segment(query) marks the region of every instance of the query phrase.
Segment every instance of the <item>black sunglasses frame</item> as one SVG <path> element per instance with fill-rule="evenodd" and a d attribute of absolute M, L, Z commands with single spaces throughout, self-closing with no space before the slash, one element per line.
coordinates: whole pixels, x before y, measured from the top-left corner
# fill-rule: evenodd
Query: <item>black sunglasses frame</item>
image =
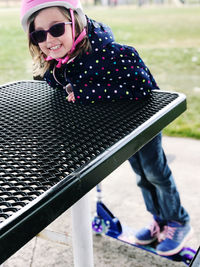
<path fill-rule="evenodd" d="M 57 23 L 53 25 L 47 30 L 37 30 L 30 33 L 30 37 L 33 44 L 38 45 L 38 43 L 40 43 L 46 41 L 47 37 L 47 33 L 49 33 L 54 37 L 58 37 L 62 36 L 65 32 L 65 25 L 68 25 L 73 23 L 71 22 L 60 22 L 62 23 Z"/>

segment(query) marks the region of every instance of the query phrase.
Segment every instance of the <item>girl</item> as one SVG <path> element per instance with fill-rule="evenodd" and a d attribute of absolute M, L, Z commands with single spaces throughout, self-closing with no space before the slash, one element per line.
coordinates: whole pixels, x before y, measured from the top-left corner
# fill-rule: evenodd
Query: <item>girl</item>
<path fill-rule="evenodd" d="M 138 100 L 149 96 L 152 89 L 159 89 L 149 70 L 145 65 L 134 48 L 114 42 L 113 34 L 109 28 L 86 17 L 81 8 L 78 0 L 23 0 L 21 12 L 21 22 L 24 29 L 28 34 L 30 52 L 33 58 L 34 66 L 34 76 L 40 76 L 47 81 L 49 85 L 63 89 L 65 89 L 68 96 L 68 101 L 75 101 L 81 103 L 92 103 L 99 101 L 122 99 L 127 99 Z M 147 210 L 151 212 L 153 216 L 153 220 L 150 226 L 142 229 L 136 234 L 136 241 L 140 244 L 147 244 L 157 239 L 161 241 L 157 248 L 157 252 L 161 255 L 171 255 L 180 251 L 191 233 L 191 228 L 189 224 L 189 215 L 181 205 L 178 192 L 175 185 L 172 174 L 168 166 L 161 144 L 161 133 L 134 155 L 129 160 L 134 170 L 138 175 L 138 185 L 141 187 Z M 162 240 L 160 240 L 160 232 L 162 231 Z"/>
<path fill-rule="evenodd" d="M 66 89 L 68 95 L 68 101 L 84 102 L 92 102 L 105 100 L 122 99 L 132 99 L 137 100 L 149 96 L 152 89 L 158 89 L 154 79 L 134 48 L 115 43 L 111 30 L 105 26 L 85 17 L 82 11 L 79 7 L 77 0 L 72 3 L 69 1 L 44 1 L 44 0 L 30 1 L 26 0 L 22 6 L 22 13 L 21 18 L 23 27 L 29 34 L 29 46 L 34 64 L 34 75 L 42 76 L 53 87 L 60 87 Z"/>

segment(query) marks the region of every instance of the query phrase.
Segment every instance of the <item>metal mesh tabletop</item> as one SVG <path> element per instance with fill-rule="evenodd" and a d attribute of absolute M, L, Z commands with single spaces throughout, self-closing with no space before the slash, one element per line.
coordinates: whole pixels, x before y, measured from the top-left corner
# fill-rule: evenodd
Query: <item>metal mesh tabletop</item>
<path fill-rule="evenodd" d="M 92 188 L 154 136 L 164 127 L 184 111 L 186 107 L 186 97 L 177 93 L 159 92 L 154 92 L 151 98 L 141 102 L 125 101 L 84 105 L 68 103 L 62 90 L 56 90 L 51 88 L 43 82 L 33 81 L 25 81 L 5 85 L 0 87 L 0 108 L 1 112 L 0 123 L 0 264 L 6 259 Z M 15 239 L 15 246 L 11 247 L 9 243 Z"/>

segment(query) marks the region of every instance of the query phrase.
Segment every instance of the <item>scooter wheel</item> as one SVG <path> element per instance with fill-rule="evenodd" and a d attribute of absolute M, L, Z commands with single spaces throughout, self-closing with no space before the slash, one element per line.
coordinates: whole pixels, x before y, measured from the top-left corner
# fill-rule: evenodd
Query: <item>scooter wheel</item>
<path fill-rule="evenodd" d="M 104 221 L 104 220 L 97 216 L 93 219 L 92 226 L 93 231 L 97 233 L 98 234 L 102 234 L 106 232 L 106 225 Z"/>
<path fill-rule="evenodd" d="M 185 264 L 189 265 L 195 255 L 196 252 L 192 249 L 190 248 L 183 248 L 181 252 L 180 253 L 181 256 L 184 263 L 187 263 Z"/>

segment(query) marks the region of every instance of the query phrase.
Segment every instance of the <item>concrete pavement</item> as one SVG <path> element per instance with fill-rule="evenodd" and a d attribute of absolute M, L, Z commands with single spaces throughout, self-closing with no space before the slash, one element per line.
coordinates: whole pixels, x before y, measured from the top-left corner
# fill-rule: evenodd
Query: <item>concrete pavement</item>
<path fill-rule="evenodd" d="M 191 139 L 180 138 L 164 137 L 163 144 L 168 160 L 170 166 L 173 172 L 178 189 L 180 193 L 182 204 L 189 211 L 191 218 L 191 223 L 194 229 L 194 236 L 187 244 L 195 249 L 200 245 L 200 174 L 200 141 Z M 124 223 L 137 229 L 144 226 L 149 223 L 151 216 L 146 212 L 141 193 L 135 182 L 135 176 L 127 161 L 116 170 L 105 179 L 102 184 L 103 188 L 104 202 L 117 217 Z M 50 229 L 69 233 L 69 241 L 68 245 L 61 245 L 38 238 L 34 238 L 8 260 L 4 263 L 3 267 L 73 267 L 73 261 L 70 209 L 62 215 L 48 227 Z M 182 263 L 176 263 L 143 251 L 107 237 L 103 236 L 94 236 L 94 257 L 95 267 L 128 267 L 171 266 L 186 266 Z M 90 193 L 92 213 L 95 214 L 95 188 Z"/>

